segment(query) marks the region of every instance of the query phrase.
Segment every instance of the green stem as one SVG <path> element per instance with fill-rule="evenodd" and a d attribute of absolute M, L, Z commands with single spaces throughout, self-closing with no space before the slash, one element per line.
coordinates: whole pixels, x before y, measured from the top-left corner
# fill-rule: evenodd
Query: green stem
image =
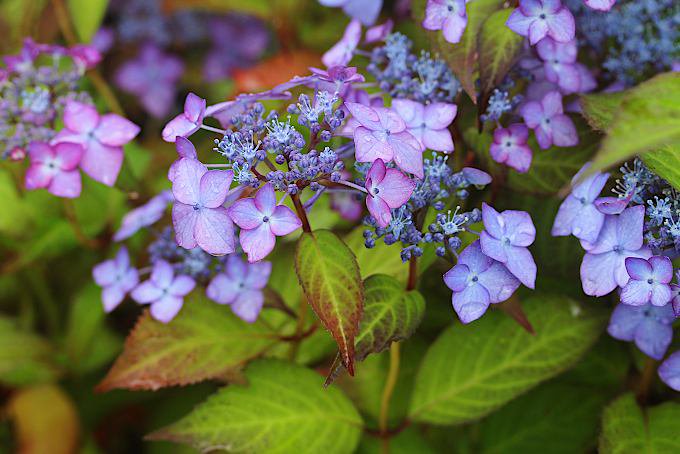
<path fill-rule="evenodd" d="M 390 435 L 388 432 L 388 424 L 390 403 L 398 378 L 400 367 L 400 344 L 397 342 L 393 342 L 390 347 L 390 364 L 386 381 L 381 400 L 379 420 L 379 428 L 382 441 L 382 453 L 389 454 L 389 447 Z"/>

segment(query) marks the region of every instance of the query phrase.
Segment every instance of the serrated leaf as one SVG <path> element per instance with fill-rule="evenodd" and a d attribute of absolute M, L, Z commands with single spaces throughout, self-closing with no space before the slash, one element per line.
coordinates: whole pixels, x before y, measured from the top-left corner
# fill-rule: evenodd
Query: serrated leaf
<path fill-rule="evenodd" d="M 68 10 L 77 33 L 81 41 L 86 43 L 90 42 L 92 38 L 100 26 L 105 15 L 108 4 L 108 0 L 67 0 Z"/>
<path fill-rule="evenodd" d="M 602 423 L 602 431 L 599 442 L 599 452 L 603 454 L 613 453 L 622 454 L 655 453 L 669 453 L 680 452 L 680 438 L 678 430 L 678 421 L 680 421 L 680 405 L 673 402 L 668 402 L 648 409 L 644 411 L 638 406 L 632 394 L 625 394 L 606 408 L 603 414 Z"/>
<path fill-rule="evenodd" d="M 359 269 L 355 256 L 342 240 L 330 231 L 318 230 L 312 233 L 303 233 L 298 242 L 295 257 L 295 268 L 306 298 L 325 328 L 329 330 L 338 345 L 343 364 L 350 374 L 354 374 L 355 338 L 358 332 L 358 325 L 363 313 L 364 291 Z"/>
<path fill-rule="evenodd" d="M 528 319 L 536 331 L 535 335 L 530 335 L 513 320 L 499 311 L 490 311 L 478 322 L 468 326 L 458 325 L 444 331 L 431 346 L 420 366 L 411 403 L 410 414 L 413 421 L 443 425 L 462 423 L 478 419 L 543 381 L 569 368 L 594 343 L 601 331 L 604 320 L 603 314 L 591 307 L 583 307 L 574 301 L 561 296 L 536 294 L 522 303 Z"/>
<path fill-rule="evenodd" d="M 664 179 L 678 190 L 680 190 L 680 145 L 675 143 L 661 148 L 661 149 L 644 153 L 641 158 L 646 166 L 653 172 Z"/>
<path fill-rule="evenodd" d="M 313 371 L 293 364 L 277 360 L 261 360 L 250 364 L 245 373 L 248 382 L 246 386 L 232 385 L 222 389 L 181 420 L 150 435 L 150 439 L 187 443 L 204 452 L 218 449 L 236 453 L 335 453 L 339 454 L 352 453 L 357 446 L 363 425 L 361 418 L 349 400 L 337 389 L 326 389 L 322 387 L 323 378 Z"/>
<path fill-rule="evenodd" d="M 479 67 L 482 93 L 488 93 L 495 87 L 499 85 L 515 61 L 522 47 L 524 38 L 508 28 L 505 24 L 513 10 L 511 7 L 495 12 L 484 22 L 480 30 L 478 39 L 479 59 Z"/>
<path fill-rule="evenodd" d="M 178 316 L 171 323 L 165 324 L 154 320 L 146 310 L 126 340 L 124 350 L 97 389 L 102 392 L 117 388 L 130 389 L 146 389 L 155 390 L 163 387 L 189 384 L 208 379 L 219 379 L 249 361 L 260 355 L 277 341 L 277 335 L 261 321 L 249 324 L 236 317 L 228 306 L 219 305 L 194 292 L 185 300 L 184 305 Z"/>
<path fill-rule="evenodd" d="M 547 383 L 510 403 L 491 415 L 479 425 L 481 443 L 478 452 L 484 454 L 499 453 L 543 454 L 547 452 L 554 454 L 567 454 L 588 452 L 596 443 L 599 413 L 607 398 L 604 394 L 585 387 L 560 383 Z"/>
<path fill-rule="evenodd" d="M 45 340 L 33 333 L 20 329 L 13 320 L 0 317 L 0 383 L 11 387 L 15 387 L 36 384 L 54 381 L 60 374 L 60 368 L 55 362 L 55 352 L 51 345 Z"/>

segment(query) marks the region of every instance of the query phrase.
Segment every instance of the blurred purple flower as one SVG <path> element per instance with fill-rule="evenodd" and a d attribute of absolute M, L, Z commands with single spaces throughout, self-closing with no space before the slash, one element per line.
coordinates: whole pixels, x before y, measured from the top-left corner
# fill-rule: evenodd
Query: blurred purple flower
<path fill-rule="evenodd" d="M 519 123 L 503 128 L 499 127 L 494 130 L 494 140 L 490 147 L 490 155 L 496 162 L 503 163 L 521 173 L 527 172 L 530 167 L 532 159 L 532 150 L 527 144 L 529 132 L 528 128 L 524 124 Z"/>
<path fill-rule="evenodd" d="M 639 306 L 632 306 L 619 303 L 612 313 L 607 331 L 614 338 L 625 341 L 633 341 L 642 352 L 654 359 L 659 360 L 663 357 L 672 339 L 673 334 L 672 325 L 675 317 L 669 305 L 658 307 L 647 304 Z"/>
<path fill-rule="evenodd" d="M 406 124 L 407 131 L 413 135 L 422 145 L 421 149 L 429 149 L 449 153 L 454 150 L 454 145 L 451 134 L 448 127 L 453 121 L 457 113 L 457 105 L 438 102 L 426 105 L 407 99 L 394 99 L 392 102 L 392 107 Z"/>
<path fill-rule="evenodd" d="M 589 7 L 596 10 L 603 11 L 609 11 L 613 7 L 617 0 L 584 0 L 584 3 Z"/>
<path fill-rule="evenodd" d="M 658 370 L 659 378 L 671 388 L 677 391 L 680 391 L 680 350 L 670 355 L 661 365 Z"/>
<path fill-rule="evenodd" d="M 336 66 L 345 66 L 352 60 L 355 50 L 361 39 L 361 23 L 355 19 L 350 22 L 345 30 L 342 39 L 327 51 L 322 57 L 322 62 L 329 68 Z"/>
<path fill-rule="evenodd" d="M 630 279 L 621 292 L 621 302 L 628 305 L 639 306 L 649 303 L 655 306 L 666 306 L 671 300 L 672 296 L 670 284 L 673 277 L 673 266 L 670 259 L 665 256 L 653 256 L 647 259 L 632 257 L 626 258 L 625 265 L 627 271 Z"/>
<path fill-rule="evenodd" d="M 392 218 L 391 213 L 391 209 L 399 208 L 409 200 L 415 188 L 416 183 L 397 169 L 390 168 L 386 168 L 384 161 L 378 158 L 373 163 L 366 176 L 365 186 L 367 190 L 366 204 L 370 213 L 376 220 L 377 225 L 384 228 L 388 226 Z"/>
<path fill-rule="evenodd" d="M 103 288 L 102 293 L 102 302 L 106 313 L 110 312 L 116 308 L 123 300 L 126 294 L 136 287 L 139 281 L 138 271 L 130 266 L 129 254 L 125 247 L 121 247 L 116 255 L 115 259 L 108 260 L 98 264 L 92 270 L 93 277 L 97 285 Z"/>
<path fill-rule="evenodd" d="M 559 42 L 568 42 L 575 38 L 575 21 L 571 12 L 561 4 L 560 0 L 520 0 L 519 7 L 512 12 L 506 24 L 509 28 L 522 36 L 528 37 L 531 45 L 534 45 L 547 36 L 548 36 Z"/>
<path fill-rule="evenodd" d="M 364 42 L 368 44 L 377 42 L 382 41 L 391 33 L 393 29 L 394 23 L 390 18 L 382 24 L 376 25 L 366 30 L 365 34 L 365 38 Z"/>
<path fill-rule="evenodd" d="M 464 33 L 467 23 L 466 4 L 470 0 L 428 0 L 426 6 L 425 13 L 425 17 L 422 23 L 423 28 L 430 30 L 442 30 L 445 40 L 451 43 L 458 43 Z"/>
<path fill-rule="evenodd" d="M 565 43 L 558 42 L 550 38 L 545 38 L 536 45 L 536 49 L 538 54 L 544 63 L 545 76 L 547 80 L 558 85 L 564 93 L 574 93 L 580 91 L 581 76 L 576 61 L 578 51 L 577 44 L 575 39 Z"/>
<path fill-rule="evenodd" d="M 140 304 L 151 304 L 150 312 L 153 318 L 163 323 L 168 323 L 175 317 L 182 307 L 184 297 L 194 289 L 195 285 L 195 281 L 191 277 L 184 275 L 174 276 L 173 266 L 164 260 L 160 260 L 155 263 L 149 280 L 143 282 L 131 291 L 131 297 Z"/>
<path fill-rule="evenodd" d="M 342 7 L 345 14 L 359 21 L 367 26 L 375 23 L 381 11 L 383 0 L 319 0 L 319 3 L 325 6 L 332 7 Z"/>
<path fill-rule="evenodd" d="M 25 180 L 26 189 L 31 190 L 41 188 L 45 188 L 51 193 L 59 197 L 74 198 L 79 196 L 81 192 L 81 177 L 78 167 L 84 151 L 83 147 L 79 144 L 73 143 L 61 143 L 52 146 L 43 142 L 31 142 L 28 147 L 28 153 L 31 163 L 26 173 Z"/>
<path fill-rule="evenodd" d="M 171 191 L 166 190 L 152 198 L 145 204 L 138 207 L 130 211 L 123 217 L 120 228 L 113 236 L 114 241 L 119 242 L 129 238 L 142 228 L 149 226 L 161 219 L 168 205 L 174 199 Z"/>
<path fill-rule="evenodd" d="M 525 122 L 529 128 L 534 129 L 539 146 L 543 149 L 548 149 L 552 144 L 562 147 L 573 146 L 578 144 L 578 137 L 575 126 L 570 118 L 563 113 L 562 96 L 558 91 L 551 91 L 545 95 L 540 103 L 536 101 L 531 101 L 524 104 L 520 110 Z"/>

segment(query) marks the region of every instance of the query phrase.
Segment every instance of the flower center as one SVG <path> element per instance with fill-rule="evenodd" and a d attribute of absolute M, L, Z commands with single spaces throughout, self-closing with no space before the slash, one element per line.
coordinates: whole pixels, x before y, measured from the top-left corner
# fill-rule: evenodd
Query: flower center
<path fill-rule="evenodd" d="M 194 210 L 197 211 L 201 208 L 200 207 L 199 204 L 194 204 L 193 207 Z"/>
<path fill-rule="evenodd" d="M 380 194 L 379 193 L 380 191 L 378 187 L 374 187 L 372 191 L 374 195 Z"/>
<path fill-rule="evenodd" d="M 505 145 L 507 146 L 505 147 L 511 147 L 512 143 L 509 141 L 507 141 Z"/>
<path fill-rule="evenodd" d="M 623 252 L 624 248 L 620 245 L 615 245 L 612 250 L 618 254 L 621 254 Z"/>
<path fill-rule="evenodd" d="M 650 286 L 651 285 L 655 282 L 654 281 L 652 278 L 648 278 L 650 279 L 647 279 L 647 282 Z"/>
<path fill-rule="evenodd" d="M 477 282 L 478 280 L 478 276 L 473 276 L 471 280 L 473 282 Z"/>
<path fill-rule="evenodd" d="M 264 216 L 262 219 L 263 222 L 265 223 L 269 222 L 269 218 L 268 216 Z"/>
<path fill-rule="evenodd" d="M 542 13 L 539 15 L 540 19 L 545 20 L 546 18 L 546 14 L 544 13 Z"/>

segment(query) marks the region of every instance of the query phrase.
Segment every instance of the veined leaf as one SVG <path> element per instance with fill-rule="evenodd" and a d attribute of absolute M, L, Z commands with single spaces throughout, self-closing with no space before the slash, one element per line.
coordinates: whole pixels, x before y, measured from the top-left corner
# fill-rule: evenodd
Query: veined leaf
<path fill-rule="evenodd" d="M 589 125 L 594 129 L 600 131 L 605 131 L 609 128 L 613 121 L 616 113 L 620 107 L 624 99 L 628 93 L 625 90 L 620 92 L 608 93 L 587 94 L 581 97 L 580 102 L 582 109 L 582 113 Z"/>
<path fill-rule="evenodd" d="M 79 37 L 82 42 L 88 43 L 99 28 L 106 12 L 108 4 L 108 0 L 67 0 L 68 9 L 74 26 Z"/>
<path fill-rule="evenodd" d="M 641 158 L 645 165 L 653 172 L 664 179 L 670 184 L 678 190 L 680 190 L 680 144 L 675 143 L 663 147 L 660 149 L 644 153 Z"/>
<path fill-rule="evenodd" d="M 0 318 L 0 383 L 13 387 L 42 383 L 55 380 L 60 373 L 60 369 L 54 362 L 55 352 L 51 345 L 45 340 L 30 332 L 22 330 L 11 320 L 7 318 Z"/>
<path fill-rule="evenodd" d="M 342 356 L 342 361 L 351 376 L 354 372 L 355 340 L 363 310 L 364 292 L 358 264 L 352 251 L 332 231 L 318 230 L 312 233 L 303 233 L 298 242 L 295 260 L 295 266 L 298 278 L 308 301 L 326 329 L 330 331 L 337 343 Z"/>
<path fill-rule="evenodd" d="M 339 389 L 326 389 L 322 387 L 323 378 L 312 370 L 279 360 L 261 360 L 251 364 L 246 370 L 247 386 L 231 385 L 219 391 L 181 420 L 150 435 L 149 439 L 174 441 L 189 444 L 204 452 L 220 449 L 236 453 L 334 453 L 341 454 L 354 452 L 362 432 L 363 423 L 357 411 Z"/>
<path fill-rule="evenodd" d="M 594 343 L 601 331 L 605 317 L 592 307 L 584 307 L 567 298 L 554 295 L 537 294 L 523 302 L 523 307 L 529 320 L 537 334 L 533 336 L 524 331 L 515 321 L 498 311 L 490 311 L 480 321 L 469 326 L 457 325 L 443 332 L 431 346 L 420 366 L 410 408 L 411 419 L 418 422 L 446 425 L 466 422 L 478 419 L 543 381 L 569 368 Z"/>
<path fill-rule="evenodd" d="M 146 310 L 126 340 L 124 350 L 98 387 L 99 392 L 118 388 L 131 389 L 157 389 L 168 386 L 189 384 L 212 378 L 222 378 L 248 361 L 260 355 L 277 341 L 276 334 L 260 321 L 250 324 L 241 320 L 233 314 L 230 308 L 207 300 L 195 292 L 186 300 L 178 316 L 169 325 L 154 320 Z"/>
<path fill-rule="evenodd" d="M 626 394 L 615 401 L 604 410 L 602 421 L 602 431 L 599 442 L 599 452 L 603 454 L 615 453 L 620 454 L 656 453 L 669 453 L 680 452 L 680 438 L 678 434 L 678 422 L 680 418 L 680 405 L 670 401 L 644 411 L 638 406 L 632 394 Z"/>
<path fill-rule="evenodd" d="M 478 42 L 479 56 L 479 67 L 482 93 L 490 93 L 493 88 L 499 85 L 515 61 L 518 54 L 521 49 L 524 38 L 508 28 L 505 24 L 513 10 L 512 8 L 506 8 L 495 12 L 484 22 L 479 32 Z"/>

